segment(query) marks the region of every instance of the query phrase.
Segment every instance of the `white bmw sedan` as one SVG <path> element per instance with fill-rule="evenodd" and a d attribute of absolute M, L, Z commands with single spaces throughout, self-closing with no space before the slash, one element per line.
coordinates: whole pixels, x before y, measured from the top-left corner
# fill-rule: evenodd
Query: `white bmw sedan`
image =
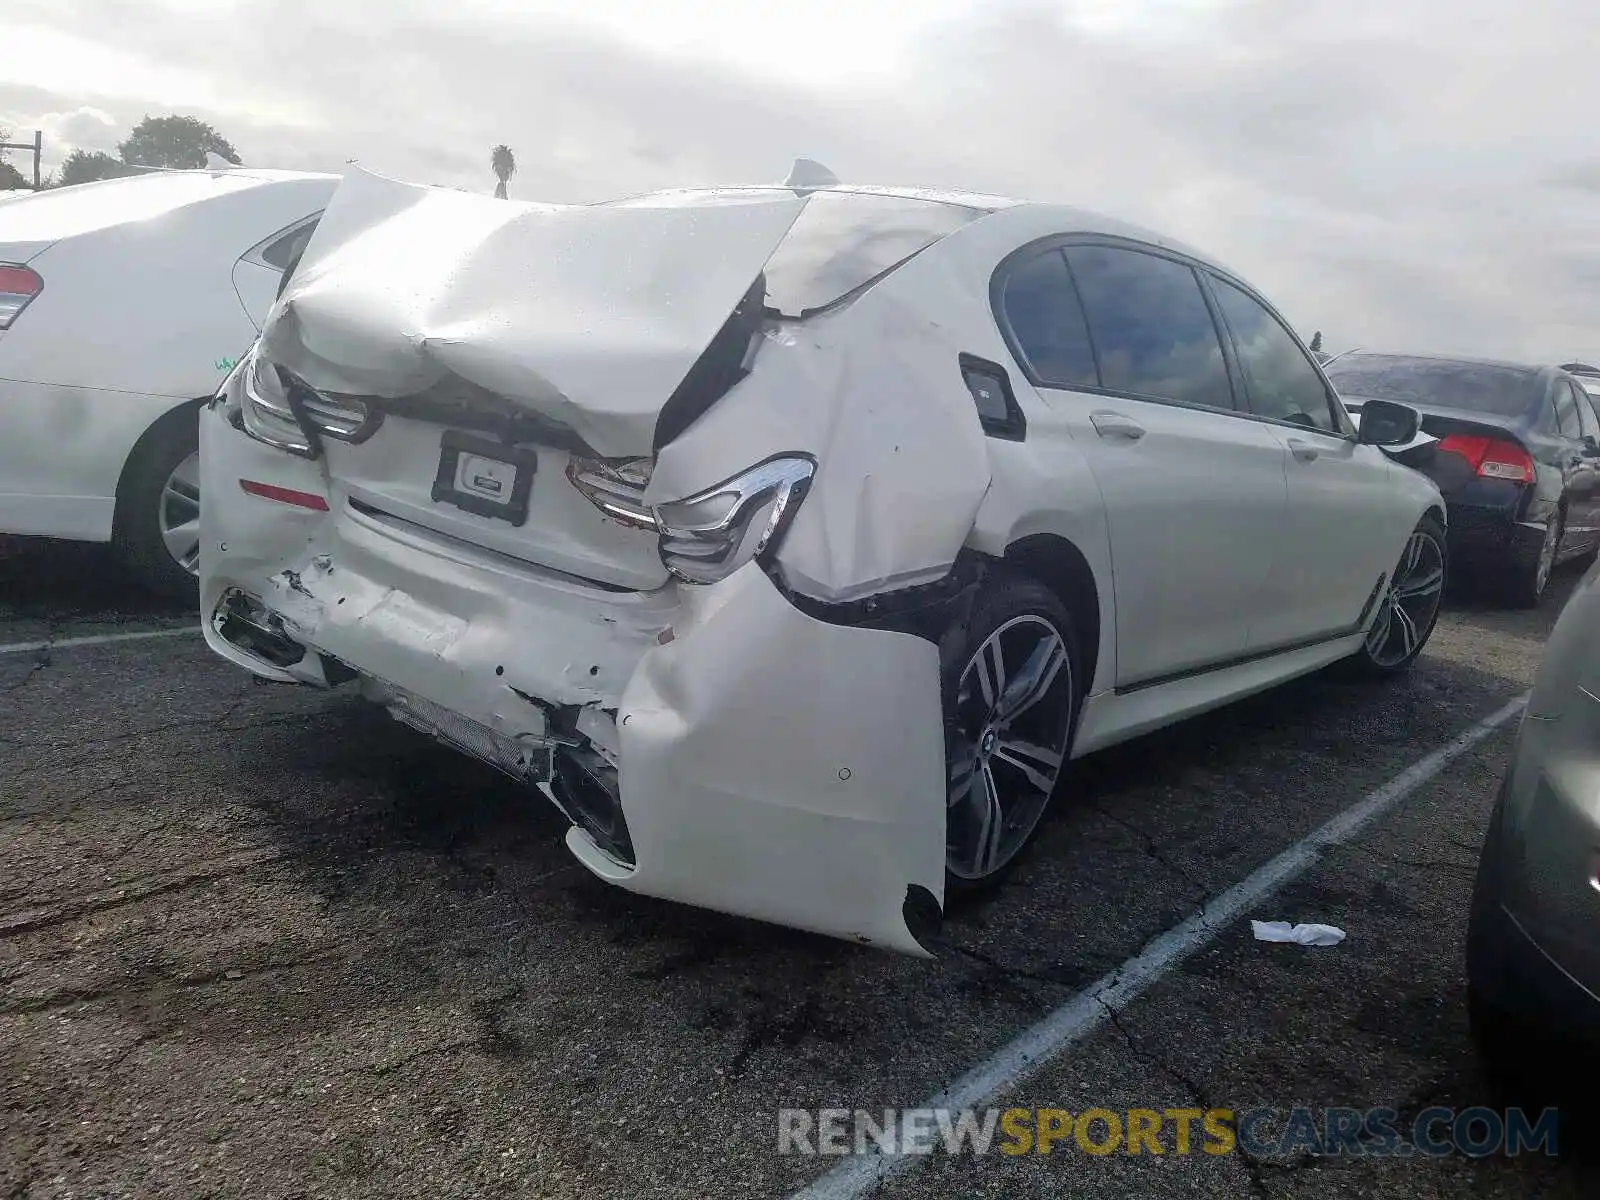
<path fill-rule="evenodd" d="M 1407 668 L 1433 629 L 1445 576 L 1444 508 L 1434 485 L 1381 451 L 1416 435 L 1414 410 L 1369 404 L 1359 435 L 1317 364 L 1269 303 L 1224 266 L 1155 234 L 1067 207 L 827 183 L 655 194 L 597 206 L 534 206 L 396 183 L 357 172 L 340 187 L 259 341 L 202 416 L 202 623 L 213 650 L 262 677 L 324 687 L 354 682 L 396 717 L 551 793 L 572 824 L 566 844 L 587 868 L 618 887 L 921 954 L 950 896 L 994 884 L 1017 861 L 1053 799 L 1071 803 L 1070 759 L 1343 659 L 1379 675 Z"/>
<path fill-rule="evenodd" d="M 196 413 L 256 337 L 285 269 L 302 247 L 339 180 L 336 176 L 232 168 L 218 171 L 162 171 L 26 195 L 0 204 L 0 533 L 115 543 L 148 587 L 175 596 L 194 596 L 199 533 L 199 486 Z"/>

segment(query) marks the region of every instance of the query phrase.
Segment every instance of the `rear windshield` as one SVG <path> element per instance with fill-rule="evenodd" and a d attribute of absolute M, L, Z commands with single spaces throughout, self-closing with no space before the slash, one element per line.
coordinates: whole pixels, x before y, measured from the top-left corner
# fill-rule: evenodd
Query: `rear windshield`
<path fill-rule="evenodd" d="M 1369 398 L 1517 417 L 1526 413 L 1542 400 L 1543 392 L 1536 370 L 1511 366 L 1382 355 L 1349 355 L 1332 362 L 1324 370 L 1339 392 L 1353 400 Z"/>

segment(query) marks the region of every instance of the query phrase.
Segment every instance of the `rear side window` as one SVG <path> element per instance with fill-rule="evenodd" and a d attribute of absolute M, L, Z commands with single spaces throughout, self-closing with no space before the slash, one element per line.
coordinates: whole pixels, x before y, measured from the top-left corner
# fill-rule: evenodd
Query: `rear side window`
<path fill-rule="evenodd" d="M 1019 264 L 1005 279 L 1001 299 L 1002 312 L 1023 362 L 1040 385 L 1064 388 L 1098 385 L 1099 380 L 1085 317 L 1061 251 L 1053 248 Z"/>
<path fill-rule="evenodd" d="M 1597 421 L 1592 398 L 1582 387 L 1575 387 L 1577 401 L 1576 405 L 1581 433 L 1584 438 L 1600 438 L 1600 426 Z"/>
<path fill-rule="evenodd" d="M 1596 433 L 1597 440 L 1600 440 L 1600 378 L 1579 377 L 1580 416 L 1584 418 L 1586 432 L 1592 427 Z M 1594 417 L 1592 422 L 1587 418 Z"/>
<path fill-rule="evenodd" d="M 1064 252 L 1079 292 L 1104 388 L 1158 399 L 1223 409 L 1233 409 L 1232 391 L 1218 333 L 1194 272 L 1181 263 L 1141 252 L 1102 246 L 1071 246 Z"/>
<path fill-rule="evenodd" d="M 1578 401 L 1571 386 L 1564 380 L 1557 380 L 1554 400 L 1558 427 L 1561 434 L 1566 437 L 1576 439 L 1581 436 L 1577 407 Z"/>
<path fill-rule="evenodd" d="M 1230 330 L 1247 383 L 1252 410 L 1259 416 L 1311 427 L 1330 433 L 1338 431 L 1326 385 L 1311 360 L 1281 323 L 1254 298 L 1221 278 L 1211 275 L 1211 282 L 1225 321 Z"/>
<path fill-rule="evenodd" d="M 261 251 L 259 256 L 264 262 L 280 271 L 288 269 L 301 254 L 315 232 L 318 220 L 311 220 L 289 231 L 266 245 Z"/>

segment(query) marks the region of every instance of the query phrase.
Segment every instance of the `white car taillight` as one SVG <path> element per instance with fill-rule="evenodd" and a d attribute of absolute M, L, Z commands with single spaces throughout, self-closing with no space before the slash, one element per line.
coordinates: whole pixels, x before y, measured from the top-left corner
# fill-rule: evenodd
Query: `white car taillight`
<path fill-rule="evenodd" d="M 0 330 L 8 330 L 17 317 L 43 289 L 43 282 L 40 276 L 30 268 L 19 264 L 0 263 Z"/>
<path fill-rule="evenodd" d="M 315 457 L 315 449 L 296 417 L 289 401 L 287 389 L 277 367 L 266 360 L 257 348 L 253 348 L 236 376 L 244 432 L 264 443 L 303 457 Z"/>
<path fill-rule="evenodd" d="M 708 584 L 725 578 L 743 565 L 778 545 L 816 471 L 815 462 L 807 456 L 787 455 L 771 458 L 720 484 L 685 499 L 654 506 L 653 511 L 660 538 L 661 557 L 670 572 L 687 583 Z"/>
<path fill-rule="evenodd" d="M 651 475 L 654 460 L 643 458 L 610 462 L 573 456 L 569 460 L 565 473 L 572 485 L 602 512 L 621 523 L 639 528 L 656 529 L 656 523 L 652 511 L 642 503 L 642 497 Z"/>
<path fill-rule="evenodd" d="M 223 400 L 237 403 L 245 432 L 265 443 L 304 457 L 316 457 L 318 451 L 311 434 L 354 443 L 365 440 L 375 429 L 382 416 L 357 397 L 317 391 L 262 356 L 258 347 L 253 349 L 223 384 Z"/>

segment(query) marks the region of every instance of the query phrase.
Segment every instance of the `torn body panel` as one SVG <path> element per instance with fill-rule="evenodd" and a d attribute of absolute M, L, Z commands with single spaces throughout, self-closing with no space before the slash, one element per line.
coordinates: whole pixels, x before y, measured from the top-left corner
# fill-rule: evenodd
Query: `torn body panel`
<path fill-rule="evenodd" d="M 711 478 L 724 478 L 767 455 L 804 447 L 818 460 L 818 475 L 776 555 L 785 585 L 809 598 L 837 604 L 937 580 L 948 573 L 967 540 L 990 480 L 990 451 L 957 364 L 958 350 L 946 332 L 908 299 L 951 288 L 935 258 L 921 255 L 898 267 L 891 287 L 871 288 L 844 310 L 799 323 L 772 322 L 764 329 L 754 356 L 759 368 L 658 455 L 646 500 L 657 504 Z"/>
<path fill-rule="evenodd" d="M 575 824 L 568 841 L 577 857 L 600 876 L 631 890 L 916 954 L 924 953 L 904 914 L 912 888 L 939 904 L 943 894 L 943 750 L 937 648 L 921 637 L 828 624 L 796 611 L 754 561 L 709 587 L 666 586 L 646 592 L 612 590 L 361 513 L 322 460 L 295 459 L 252 441 L 214 407 L 201 414 L 204 512 L 202 608 L 207 640 L 217 652 L 264 677 L 327 687 L 330 663 L 360 674 L 364 692 L 406 722 L 531 783 L 539 782 L 541 755 L 553 754 L 559 774 L 609 775 L 620 817 L 609 840 L 595 803 L 558 785 L 554 795 Z M 276 666 L 224 619 L 229 596 L 248 594 L 304 658 Z M 328 499 L 327 512 L 275 502 L 240 488 L 241 477 Z"/>
<path fill-rule="evenodd" d="M 903 916 L 909 888 L 921 888 L 941 902 L 944 877 L 944 758 L 937 647 L 915 636 L 826 625 L 796 611 L 753 564 L 708 590 L 684 589 L 686 616 L 676 640 L 645 655 L 624 696 L 620 718 L 622 804 L 638 855 L 635 871 L 616 880 L 629 889 L 919 954 L 924 953 Z"/>

